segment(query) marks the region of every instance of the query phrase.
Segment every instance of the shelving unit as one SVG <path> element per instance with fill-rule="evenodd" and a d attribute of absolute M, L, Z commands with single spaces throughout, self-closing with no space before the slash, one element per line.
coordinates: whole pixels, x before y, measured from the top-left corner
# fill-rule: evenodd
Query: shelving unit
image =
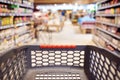
<path fill-rule="evenodd" d="M 24 26 L 27 25 L 32 23 L 30 22 L 23 22 L 21 23 L 15 24 L 15 26 Z"/>
<path fill-rule="evenodd" d="M 0 13 L 0 16 L 4 16 L 2 17 L 7 16 L 31 16 L 33 15 L 28 13 L 22 14 L 23 13 L 18 14 L 14 13 Z"/>
<path fill-rule="evenodd" d="M 116 3 L 118 4 L 113 4 L 111 5 L 98 8 L 98 10 L 102 10 L 110 8 L 117 7 L 120 5 L 120 3 Z"/>
<path fill-rule="evenodd" d="M 31 3 L 31 5 L 26 4 L 22 3 L 19 3 L 19 1 L 25 1 L 23 0 L 18 0 L 18 2 L 13 2 L 9 0 L 0 0 L 1 3 L 10 4 L 17 5 L 22 7 L 29 8 L 33 9 L 34 7 L 33 8 L 33 3 Z M 28 1 L 30 0 L 25 0 Z"/>
<path fill-rule="evenodd" d="M 4 26 L 0 26 L 0 30 L 11 28 L 14 28 L 14 25 L 8 25 Z"/>
<path fill-rule="evenodd" d="M 100 30 L 100 31 L 105 33 L 117 39 L 120 39 L 120 36 L 114 34 L 110 32 L 103 29 L 97 27 L 96 29 Z"/>
<path fill-rule="evenodd" d="M 120 16 L 119 14 L 96 14 L 97 18 L 98 16 L 101 17 L 115 17 Z"/>
<path fill-rule="evenodd" d="M 32 19 L 33 7 L 34 9 L 33 5 L 33 2 L 30 2 L 33 0 L 14 0 L 16 1 L 10 0 L 0 0 L 0 52 L 9 48 L 11 48 L 19 46 L 30 43 L 34 38 L 34 31 Z"/>
<path fill-rule="evenodd" d="M 99 21 L 95 21 L 98 23 L 105 25 L 117 27 L 119 28 L 120 26 L 116 24 L 105 22 Z"/>
<path fill-rule="evenodd" d="M 97 3 L 98 7 L 98 9 L 96 13 L 96 27 L 94 37 L 93 36 L 93 41 L 99 46 L 110 50 L 116 53 L 120 53 L 120 1 L 118 0 L 102 0 L 102 1 Z"/>

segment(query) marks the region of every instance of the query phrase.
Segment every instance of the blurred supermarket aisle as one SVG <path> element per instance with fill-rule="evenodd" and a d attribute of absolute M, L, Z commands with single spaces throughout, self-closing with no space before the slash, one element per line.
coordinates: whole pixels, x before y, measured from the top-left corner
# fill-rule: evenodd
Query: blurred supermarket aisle
<path fill-rule="evenodd" d="M 76 26 L 72 25 L 70 21 L 68 19 L 65 23 L 63 28 L 61 32 L 53 32 L 50 38 L 51 38 L 49 44 L 56 45 L 69 45 L 67 44 L 72 45 L 94 45 L 94 42 L 92 40 L 92 35 L 90 34 L 80 34 L 79 31 L 79 26 Z M 45 44 L 41 41 L 39 41 L 39 44 Z"/>

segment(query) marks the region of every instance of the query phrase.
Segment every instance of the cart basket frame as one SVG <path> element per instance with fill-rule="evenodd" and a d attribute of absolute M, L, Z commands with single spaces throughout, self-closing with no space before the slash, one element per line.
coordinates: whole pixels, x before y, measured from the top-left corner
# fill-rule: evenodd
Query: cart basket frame
<path fill-rule="evenodd" d="M 6 52 L 2 53 L 2 54 L 0 57 L 0 80 L 24 80 L 25 75 L 29 69 L 39 69 L 45 67 L 71 67 L 77 68 L 84 69 L 84 71 L 89 80 L 120 80 L 120 56 L 104 49 L 93 46 L 87 46 L 89 45 L 83 46 L 82 45 L 80 46 L 78 45 L 73 47 L 57 46 L 46 47 L 35 45 L 31 45 L 27 46 L 24 46 L 10 50 Z"/>

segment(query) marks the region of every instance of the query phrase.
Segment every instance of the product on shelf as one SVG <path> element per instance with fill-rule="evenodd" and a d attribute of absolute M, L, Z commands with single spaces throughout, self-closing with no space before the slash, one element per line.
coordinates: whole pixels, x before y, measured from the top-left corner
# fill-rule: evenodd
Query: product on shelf
<path fill-rule="evenodd" d="M 11 16 L 7 16 L 9 17 L 2 17 L 0 18 L 1 22 L 0 20 L 1 23 L 0 26 L 12 25 L 13 23 L 13 17 Z"/>
<path fill-rule="evenodd" d="M 10 48 L 14 46 L 14 29 L 6 29 L 8 30 L 4 30 L 0 31 L 0 51 L 4 49 Z"/>
<path fill-rule="evenodd" d="M 116 22 L 120 27 L 120 17 L 118 17 L 116 18 Z"/>
<path fill-rule="evenodd" d="M 114 45 L 119 45 L 120 43 L 120 41 L 115 39 L 112 39 L 112 43 L 116 44 Z"/>
<path fill-rule="evenodd" d="M 112 33 L 116 34 L 117 33 L 117 29 L 119 28 L 116 27 L 112 27 L 108 28 L 108 32 L 109 31 Z"/>
<path fill-rule="evenodd" d="M 11 29 L 4 30 L 4 34 L 6 37 L 10 36 L 14 36 L 14 29 L 13 28 Z"/>
<path fill-rule="evenodd" d="M 98 11 L 97 14 L 120 14 L 120 7 L 115 7 L 117 8 L 113 8 L 102 10 L 103 11 Z"/>
<path fill-rule="evenodd" d="M 4 36 L 4 31 L 0 31 L 0 40 L 3 40 L 5 35 Z"/>
<path fill-rule="evenodd" d="M 8 13 L 9 12 L 8 7 L 8 5 L 4 4 L 0 4 L 0 13 Z"/>
<path fill-rule="evenodd" d="M 102 47 L 105 47 L 105 43 L 106 43 L 103 39 L 99 39 L 99 43 L 100 43 Z"/>
<path fill-rule="evenodd" d="M 16 45 L 19 46 L 24 44 L 27 43 L 34 38 L 34 30 L 32 26 L 30 25 L 26 26 L 16 28 L 15 33 L 15 37 Z"/>
<path fill-rule="evenodd" d="M 28 13 L 29 14 L 33 12 L 31 9 L 22 8 L 18 7 L 20 8 L 15 8 L 14 11 L 14 13 L 17 13 L 15 14 L 20 13 L 18 14 L 24 13 Z"/>
<path fill-rule="evenodd" d="M 33 0 L 29 1 L 31 0 L 23 0 L 23 4 L 29 5 L 33 5 Z"/>
<path fill-rule="evenodd" d="M 18 46 L 25 45 L 23 44 L 30 42 L 28 41 L 32 40 L 32 38 L 30 34 L 25 34 L 25 35 L 17 37 L 16 38 L 16 45 Z"/>
<path fill-rule="evenodd" d="M 14 20 L 14 24 L 22 23 L 31 21 L 31 17 L 28 17 L 25 16 L 21 17 L 15 17 Z"/>
<path fill-rule="evenodd" d="M 111 18 L 101 17 L 97 17 L 96 19 L 97 21 L 106 22 L 107 24 L 107 22 L 111 24 L 111 23 L 114 24 L 115 24 L 115 18 Z"/>
<path fill-rule="evenodd" d="M 15 30 L 15 34 L 19 34 L 27 32 L 27 26 L 23 26 L 23 27 L 16 28 Z"/>
<path fill-rule="evenodd" d="M 96 12 L 97 14 L 96 19 L 97 21 L 96 20 L 97 24 L 96 22 L 97 29 L 96 27 L 96 33 L 94 35 L 94 41 L 98 43 L 97 44 L 105 48 L 108 48 L 106 49 L 113 51 L 111 52 L 119 53 L 120 51 L 120 0 L 106 0 L 100 3 L 98 3 L 98 11 Z"/>
<path fill-rule="evenodd" d="M 114 51 L 116 50 L 110 45 L 108 43 L 106 46 L 109 50 Z"/>
<path fill-rule="evenodd" d="M 17 5 L 11 4 L 0 4 L 0 13 L 17 13 L 15 14 L 28 13 L 29 14 L 33 12 L 33 10 L 32 9 L 24 8 L 21 7 Z M 27 5 L 28 5 L 28 4 L 27 3 Z"/>
<path fill-rule="evenodd" d="M 104 7 L 111 5 L 118 4 L 116 3 L 120 3 L 120 1 L 118 0 L 109 0 L 106 2 L 98 5 L 99 8 Z"/>
<path fill-rule="evenodd" d="M 30 23 L 30 25 L 29 22 L 31 22 L 31 20 L 32 16 L 31 16 L 33 12 L 32 5 L 33 7 L 33 2 L 30 2 L 33 0 L 29 1 L 31 0 L 3 0 L 1 1 L 0 2 L 0 51 L 3 50 L 7 50 L 5 49 L 11 48 L 18 45 L 30 42 L 30 40 L 31 40 L 35 37 L 32 35 L 33 33 L 31 29 L 34 28 L 30 26 L 34 25 Z M 28 14 L 31 14 L 29 17 Z M 27 23 L 28 21 L 28 24 L 25 23 Z M 21 26 L 18 25 L 20 24 Z M 2 2 L 3 1 L 5 2 Z M 24 25 L 21 25 L 22 24 Z"/>
<path fill-rule="evenodd" d="M 4 39 L 10 37 L 10 36 L 14 36 L 14 29 L 6 29 L 8 30 L 4 30 L 0 31 L 0 39 Z"/>

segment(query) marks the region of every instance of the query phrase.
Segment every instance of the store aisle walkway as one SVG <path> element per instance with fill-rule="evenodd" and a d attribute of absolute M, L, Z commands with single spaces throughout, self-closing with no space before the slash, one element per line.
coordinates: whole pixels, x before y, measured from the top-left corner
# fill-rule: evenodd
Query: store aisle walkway
<path fill-rule="evenodd" d="M 92 40 L 92 35 L 90 34 L 80 34 L 78 33 L 79 29 L 79 26 L 73 26 L 69 20 L 67 21 L 66 21 L 62 31 L 58 33 L 52 33 L 52 39 L 50 43 L 50 44 L 59 45 L 69 45 L 67 44 L 72 45 L 94 45 L 93 41 Z"/>

